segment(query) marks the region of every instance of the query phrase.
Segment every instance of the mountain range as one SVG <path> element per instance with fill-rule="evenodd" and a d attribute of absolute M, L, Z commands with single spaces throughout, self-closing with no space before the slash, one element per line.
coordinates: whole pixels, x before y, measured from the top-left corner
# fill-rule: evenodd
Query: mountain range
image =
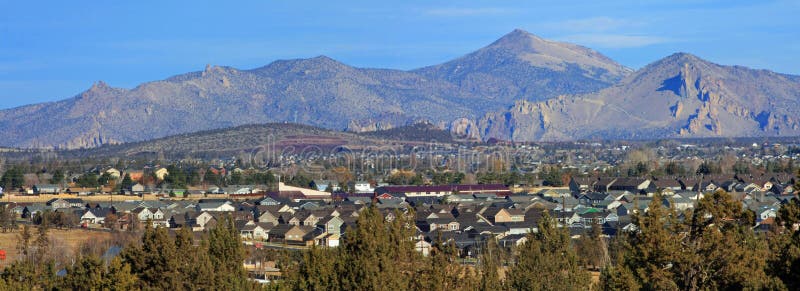
<path fill-rule="evenodd" d="M 800 76 L 785 75 L 765 70 L 755 70 L 737 66 L 722 66 L 701 59 L 691 54 L 677 53 L 649 65 L 628 76 L 618 84 L 594 93 L 564 96 L 537 102 L 519 100 L 507 110 L 487 114 L 477 123 L 482 136 L 515 141 L 557 141 L 579 139 L 650 139 L 659 138 L 793 136 L 800 135 Z"/>
<path fill-rule="evenodd" d="M 4 134 L 0 146 L 69 149 L 148 140 L 178 134 L 250 124 L 277 122 L 301 123 L 335 130 L 372 131 L 425 121 L 466 137 L 485 139 L 493 138 L 518 141 L 567 140 L 581 138 L 639 138 L 741 136 L 783 136 L 800 134 L 800 77 L 761 70 L 717 65 L 688 54 L 675 54 L 634 71 L 591 49 L 572 44 L 546 40 L 521 30 L 515 30 L 485 47 L 445 63 L 407 71 L 353 67 L 324 56 L 307 59 L 281 60 L 250 70 L 208 65 L 205 69 L 143 84 L 131 89 L 113 88 L 101 81 L 76 96 L 61 101 L 29 105 L 0 111 L 0 129 Z"/>

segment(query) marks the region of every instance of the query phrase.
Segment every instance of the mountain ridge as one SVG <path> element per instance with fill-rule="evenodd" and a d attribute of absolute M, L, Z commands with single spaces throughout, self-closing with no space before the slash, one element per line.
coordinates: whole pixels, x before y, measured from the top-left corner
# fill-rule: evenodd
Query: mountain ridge
<path fill-rule="evenodd" d="M 98 146 L 104 144 L 145 140 L 182 133 L 254 123 L 285 122 L 303 123 L 338 130 L 364 131 L 384 129 L 425 120 L 437 124 L 447 124 L 462 118 L 473 120 L 488 112 L 504 108 L 517 99 L 541 100 L 561 94 L 585 92 L 612 85 L 604 76 L 593 76 L 585 72 L 605 70 L 588 64 L 579 64 L 570 59 L 563 60 L 571 69 L 561 70 L 520 61 L 520 54 L 534 52 L 534 47 L 523 43 L 515 53 L 489 54 L 469 59 L 487 65 L 475 67 L 470 74 L 472 81 L 453 83 L 445 72 L 424 74 L 413 71 L 353 67 L 326 56 L 305 59 L 277 60 L 263 66 L 246 70 L 223 66 L 207 65 L 204 69 L 140 84 L 131 89 L 113 88 L 101 81 L 82 93 L 60 101 L 10 109 L 0 110 L 0 129 L 7 133 L 0 146 L 77 148 Z M 516 31 L 506 36 L 504 42 L 530 42 L 539 39 L 526 32 Z M 531 81 L 527 73 L 537 73 L 536 81 Z"/>
<path fill-rule="evenodd" d="M 204 69 L 140 84 L 130 89 L 112 87 L 100 80 L 87 90 L 67 99 L 0 110 L 0 128 L 5 134 L 0 146 L 74 149 L 147 140 L 184 133 L 271 122 L 294 122 L 332 129 L 358 132 L 390 129 L 398 126 L 427 122 L 449 130 L 457 136 L 486 140 L 490 138 L 525 141 L 564 140 L 605 136 L 617 138 L 776 135 L 798 134 L 800 77 L 737 66 L 721 66 L 687 53 L 675 53 L 634 71 L 591 49 L 578 45 L 547 40 L 522 30 L 514 30 L 483 48 L 443 63 L 407 71 L 390 69 L 354 67 L 323 55 L 305 59 L 277 60 L 260 67 L 244 70 L 226 66 L 206 65 Z"/>
<path fill-rule="evenodd" d="M 613 86 L 591 94 L 564 96 L 542 102 L 518 101 L 507 110 L 487 114 L 478 122 L 483 137 L 523 141 L 540 140 L 562 140 L 599 137 L 628 139 L 639 138 L 764 136 L 800 135 L 800 123 L 796 117 L 800 112 L 800 77 L 763 70 L 756 70 L 738 66 L 726 66 L 713 63 L 687 53 L 676 53 L 651 63 Z"/>

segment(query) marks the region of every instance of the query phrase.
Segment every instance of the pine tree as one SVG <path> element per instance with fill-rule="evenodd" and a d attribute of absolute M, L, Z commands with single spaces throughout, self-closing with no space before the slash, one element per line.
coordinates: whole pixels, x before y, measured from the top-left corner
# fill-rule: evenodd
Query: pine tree
<path fill-rule="evenodd" d="M 527 240 L 517 251 L 516 262 L 508 272 L 509 287 L 518 290 L 573 290 L 588 289 L 590 285 L 590 277 L 587 271 L 580 268 L 578 259 L 570 245 L 570 236 L 566 229 L 558 227 L 553 219 L 545 211 L 538 226 L 538 231 L 529 233 Z"/>
<path fill-rule="evenodd" d="M 499 269 L 502 265 L 502 258 L 501 251 L 498 247 L 495 238 L 490 238 L 487 242 L 481 254 L 478 266 L 480 273 L 480 283 L 477 290 L 486 291 L 491 291 L 503 289 L 502 279 L 499 276 Z"/>
<path fill-rule="evenodd" d="M 131 178 L 129 173 L 126 173 L 123 178 L 120 184 L 120 190 L 125 191 L 129 191 L 131 190 L 133 185 L 134 185 L 132 178 Z"/>
<path fill-rule="evenodd" d="M 16 223 L 14 215 L 12 211 L 7 206 L 0 206 L 0 230 L 4 233 L 15 230 L 16 228 Z"/>
<path fill-rule="evenodd" d="M 6 266 L 2 273 L 0 273 L 0 279 L 2 279 L 9 288 L 8 290 L 33 290 L 36 285 L 35 284 L 38 279 L 36 267 L 30 260 L 26 260 L 18 260 Z"/>
<path fill-rule="evenodd" d="M 24 185 L 24 175 L 23 170 L 19 167 L 15 166 L 7 170 L 0 178 L 0 184 L 3 188 L 8 190 L 20 188 Z"/>
<path fill-rule="evenodd" d="M 30 227 L 26 224 L 22 227 L 22 231 L 18 234 L 18 238 L 17 249 L 22 258 L 27 258 L 31 254 L 30 250 L 30 246 L 32 235 L 30 231 Z"/>
<path fill-rule="evenodd" d="M 48 256 L 50 249 L 50 240 L 48 234 L 50 224 L 49 220 L 47 216 L 43 216 L 42 223 L 38 226 L 37 231 L 37 237 L 35 243 L 36 244 L 35 261 L 42 262 L 49 257 Z"/>
<path fill-rule="evenodd" d="M 682 241 L 683 249 L 682 255 L 674 270 L 678 283 L 684 288 L 695 290 L 702 289 L 768 289 L 777 288 L 776 280 L 766 274 L 766 259 L 770 254 L 765 241 L 756 237 L 751 227 L 755 223 L 754 215 L 751 211 L 743 209 L 741 202 L 733 200 L 725 191 L 719 190 L 702 198 L 687 222 L 688 234 Z"/>
<path fill-rule="evenodd" d="M 302 260 L 296 269 L 292 270 L 289 280 L 293 282 L 296 290 L 340 290 L 341 286 L 338 279 L 337 268 L 338 270 L 337 260 L 339 259 L 339 255 L 337 251 L 313 247 L 311 250 L 304 252 Z"/>
<path fill-rule="evenodd" d="M 198 253 L 194 246 L 192 232 L 187 228 L 182 228 L 175 233 L 174 241 L 176 252 L 178 268 L 178 274 L 182 283 L 183 287 L 189 290 L 198 289 L 193 285 L 200 280 L 208 280 L 213 278 L 197 278 L 193 276 L 194 268 L 196 268 L 196 260 Z"/>
<path fill-rule="evenodd" d="M 424 270 L 422 280 L 419 281 L 424 284 L 419 287 L 420 290 L 448 290 L 448 263 L 449 256 L 446 249 L 447 246 L 441 240 L 440 236 L 433 245 L 428 258 L 428 264 L 422 269 Z"/>
<path fill-rule="evenodd" d="M 194 289 L 199 289 L 212 290 L 214 287 L 214 283 L 216 280 L 215 268 L 212 262 L 212 260 L 208 252 L 208 244 L 207 240 L 200 241 L 200 246 L 196 249 L 196 253 L 193 259 L 192 270 L 190 273 L 190 277 L 193 281 Z"/>
<path fill-rule="evenodd" d="M 602 229 L 599 224 L 593 223 L 590 231 L 583 234 L 578 241 L 576 245 L 577 247 L 577 253 L 586 266 L 589 266 L 593 268 L 602 268 L 605 264 L 608 258 L 608 251 L 605 240 L 602 236 Z"/>
<path fill-rule="evenodd" d="M 598 289 L 611 291 L 612 290 L 618 290 L 635 291 L 641 289 L 633 273 L 623 264 L 619 263 L 619 264 L 602 269 Z"/>
<path fill-rule="evenodd" d="M 678 222 L 674 209 L 665 209 L 662 204 L 662 198 L 661 194 L 656 194 L 645 213 L 638 213 L 632 216 L 633 222 L 639 230 L 630 235 L 629 249 L 624 253 L 624 266 L 632 272 L 638 283 L 643 289 L 658 290 L 674 290 L 679 288 L 675 283 L 675 274 L 669 269 L 673 268 L 680 255 L 681 245 L 671 229 L 678 226 Z"/>
<path fill-rule="evenodd" d="M 406 290 L 410 288 L 413 271 L 414 256 L 419 254 L 413 253 L 413 243 L 411 239 L 413 232 L 413 221 L 405 214 L 398 211 L 395 212 L 395 220 L 388 222 L 377 208 L 371 206 L 360 213 L 356 227 L 347 229 L 341 249 L 342 253 L 342 289 L 349 290 Z"/>
<path fill-rule="evenodd" d="M 246 289 L 250 284 L 246 279 L 246 273 L 243 267 L 243 262 L 245 258 L 245 251 L 242 244 L 240 235 L 236 229 L 233 220 L 229 217 L 224 217 L 217 226 L 208 233 L 208 252 L 214 267 L 215 281 L 215 288 L 239 290 Z"/>
<path fill-rule="evenodd" d="M 100 289 L 105 290 L 134 290 L 138 283 L 138 278 L 132 273 L 131 266 L 123 262 L 119 257 L 116 257 L 110 261 L 103 279 L 102 284 Z"/>
<path fill-rule="evenodd" d="M 130 264 L 132 272 L 140 278 L 140 288 L 147 289 L 178 290 L 182 284 L 178 271 L 179 263 L 174 242 L 164 228 L 153 228 L 148 222 L 142 235 L 142 241 L 141 245 L 132 244 L 125 248 L 121 254 L 124 262 Z"/>
<path fill-rule="evenodd" d="M 62 288 L 70 290 L 84 290 L 88 289 L 99 290 L 104 282 L 104 270 L 105 270 L 103 262 L 99 257 L 89 255 L 81 258 L 72 266 L 66 269 L 67 274 L 63 279 L 61 285 Z"/>
<path fill-rule="evenodd" d="M 789 290 L 795 290 L 800 289 L 800 232 L 794 226 L 800 223 L 800 200 L 796 197 L 785 204 L 779 209 L 776 221 L 781 228 L 779 229 L 769 237 L 770 248 L 773 255 L 770 260 L 770 274 L 779 277 Z"/>
<path fill-rule="evenodd" d="M 440 236 L 434 244 L 430 255 L 427 259 L 428 265 L 423 267 L 424 275 L 420 280 L 414 280 L 421 284 L 417 289 L 422 290 L 468 290 L 475 289 L 472 280 L 474 276 L 456 261 L 458 251 L 454 243 L 450 242 L 443 242 Z"/>

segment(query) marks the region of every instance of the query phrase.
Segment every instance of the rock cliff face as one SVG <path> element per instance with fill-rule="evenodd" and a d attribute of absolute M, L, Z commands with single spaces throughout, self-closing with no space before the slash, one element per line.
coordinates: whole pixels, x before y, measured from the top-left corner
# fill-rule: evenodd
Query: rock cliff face
<path fill-rule="evenodd" d="M 692 55 L 680 53 L 668 57 L 649 65 L 626 78 L 617 85 L 595 93 L 560 97 L 540 102 L 518 102 L 507 110 L 486 114 L 478 123 L 484 139 L 493 138 L 523 141 L 552 140 L 565 140 L 585 138 L 652 138 L 675 137 L 724 137 L 800 135 L 800 125 L 797 118 L 800 114 L 800 77 L 734 66 L 723 66 L 711 63 Z"/>
<path fill-rule="evenodd" d="M 465 118 L 460 118 L 450 123 L 447 127 L 449 129 L 450 133 L 456 136 L 471 139 L 480 139 L 481 135 L 480 131 L 475 122 L 469 119 Z"/>
<path fill-rule="evenodd" d="M 435 124 L 448 124 L 460 118 L 474 120 L 488 112 L 504 109 L 516 99 L 540 100 L 557 95 L 590 92 L 609 86 L 629 73 L 627 69 L 596 52 L 576 45 L 547 41 L 520 30 L 516 30 L 487 47 L 446 64 L 409 71 L 355 68 L 323 56 L 307 59 L 276 61 L 266 66 L 250 70 L 208 65 L 201 71 L 178 75 L 164 80 L 145 83 L 131 89 L 112 88 L 101 82 L 75 97 L 57 102 L 37 104 L 0 111 L 0 129 L 4 134 L 0 146 L 77 148 L 98 146 L 102 144 L 145 140 L 176 134 L 248 124 L 274 122 L 295 122 L 339 130 L 366 131 L 391 128 L 426 119 Z M 458 129 L 470 136 L 476 136 L 475 125 Z"/>

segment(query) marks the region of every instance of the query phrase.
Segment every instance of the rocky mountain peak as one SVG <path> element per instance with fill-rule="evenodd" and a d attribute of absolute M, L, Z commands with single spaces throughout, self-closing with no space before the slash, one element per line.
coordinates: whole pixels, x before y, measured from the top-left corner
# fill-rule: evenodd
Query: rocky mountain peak
<path fill-rule="evenodd" d="M 699 62 L 706 63 L 708 62 L 695 55 L 690 53 L 682 52 L 678 52 L 664 58 L 666 60 L 674 62 L 692 63 Z"/>
<path fill-rule="evenodd" d="M 312 58 L 300 60 L 301 64 L 311 67 L 316 67 L 336 69 L 341 68 L 350 68 L 350 66 L 339 61 L 324 55 L 320 55 Z"/>
<path fill-rule="evenodd" d="M 716 65 L 697 56 L 689 53 L 680 52 L 668 56 L 646 66 L 637 73 L 641 74 L 650 71 L 665 71 L 674 72 L 691 70 L 697 72 L 707 70 Z"/>
<path fill-rule="evenodd" d="M 296 76 L 304 76 L 313 75 L 324 72 L 333 73 L 352 72 L 355 68 L 324 55 L 302 59 L 279 60 L 259 68 L 250 71 L 262 75 L 285 74 L 290 74 Z"/>
<path fill-rule="evenodd" d="M 569 43 L 547 40 L 521 29 L 515 29 L 482 50 L 483 51 L 500 51 L 512 54 L 518 59 L 536 67 L 540 67 L 563 71 L 569 66 L 575 66 L 591 73 L 587 75 L 605 75 L 599 79 L 609 82 L 614 82 L 629 74 L 632 71 L 598 52 L 583 46 Z"/>
<path fill-rule="evenodd" d="M 516 29 L 497 40 L 488 46 L 488 48 L 503 48 L 518 52 L 523 51 L 535 51 L 537 47 L 545 45 L 547 41 L 531 33 L 521 29 Z"/>
<path fill-rule="evenodd" d="M 101 80 L 94 83 L 90 88 L 77 96 L 81 99 L 85 99 L 89 98 L 105 96 L 114 93 L 115 89 L 111 87 L 106 83 Z"/>
<path fill-rule="evenodd" d="M 208 75 L 213 73 L 214 67 L 212 65 L 208 64 L 207 64 L 204 69 L 202 73 L 203 78 L 204 77 Z"/>
<path fill-rule="evenodd" d="M 100 80 L 92 84 L 89 90 L 91 92 L 101 92 L 110 90 L 111 88 L 108 84 L 101 80 Z"/>

